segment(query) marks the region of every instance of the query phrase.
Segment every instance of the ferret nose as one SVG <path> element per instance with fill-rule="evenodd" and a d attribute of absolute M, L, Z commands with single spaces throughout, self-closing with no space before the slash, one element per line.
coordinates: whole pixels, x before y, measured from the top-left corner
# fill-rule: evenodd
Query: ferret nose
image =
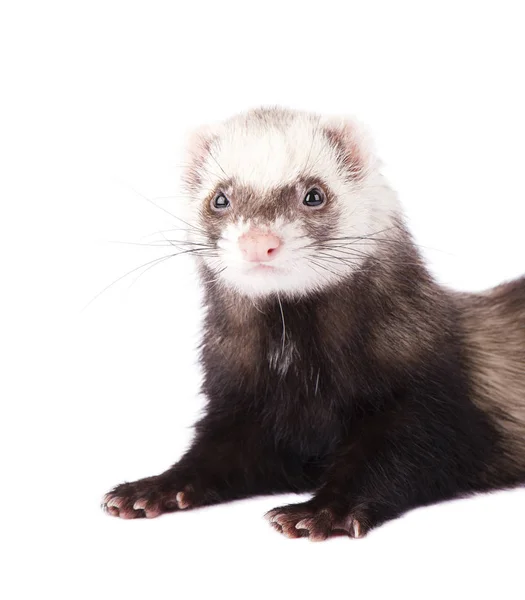
<path fill-rule="evenodd" d="M 267 262 L 274 259 L 281 245 L 281 239 L 274 234 L 267 232 L 263 232 L 255 230 L 251 230 L 240 237 L 238 243 L 245 260 L 252 262 Z"/>

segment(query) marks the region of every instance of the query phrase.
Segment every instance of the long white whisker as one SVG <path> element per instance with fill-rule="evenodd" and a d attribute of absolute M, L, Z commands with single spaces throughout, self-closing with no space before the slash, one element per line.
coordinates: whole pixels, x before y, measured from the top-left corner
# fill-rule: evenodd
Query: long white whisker
<path fill-rule="evenodd" d="M 286 328 L 284 316 L 283 307 L 279 296 L 277 293 L 277 297 L 280 309 L 282 320 L 283 329 L 282 332 L 282 351 L 284 352 L 285 347 L 286 335 Z"/>

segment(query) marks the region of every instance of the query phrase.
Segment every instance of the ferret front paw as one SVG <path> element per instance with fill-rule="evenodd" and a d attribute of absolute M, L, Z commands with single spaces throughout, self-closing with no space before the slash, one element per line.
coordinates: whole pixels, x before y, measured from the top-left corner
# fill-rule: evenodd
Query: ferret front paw
<path fill-rule="evenodd" d="M 126 519 L 143 518 L 153 518 L 165 513 L 188 508 L 196 505 L 196 499 L 192 485 L 180 486 L 175 482 L 160 475 L 143 479 L 130 483 L 124 483 L 115 487 L 112 491 L 105 495 L 102 502 L 102 508 L 110 515 Z"/>
<path fill-rule="evenodd" d="M 317 506 L 313 501 L 302 503 L 294 504 L 276 508 L 266 513 L 265 517 L 277 531 L 290 538 L 308 537 L 311 541 L 322 541 L 330 537 L 345 535 L 354 538 L 361 538 L 367 533 L 368 529 L 364 515 L 350 512 L 343 517 L 332 507 L 328 504 L 324 506 Z"/>

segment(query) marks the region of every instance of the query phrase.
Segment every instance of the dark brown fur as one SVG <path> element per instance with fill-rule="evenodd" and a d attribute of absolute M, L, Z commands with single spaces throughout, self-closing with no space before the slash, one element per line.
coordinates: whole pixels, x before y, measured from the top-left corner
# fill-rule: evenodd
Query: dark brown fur
<path fill-rule="evenodd" d="M 308 177 L 299 177 L 294 185 L 287 185 L 271 191 L 264 195 L 249 186 L 231 179 L 223 181 L 219 187 L 206 197 L 200 211 L 201 227 L 206 230 L 208 240 L 217 244 L 225 225 L 225 219 L 229 222 L 234 222 L 245 214 L 249 214 L 251 219 L 255 222 L 269 223 L 281 217 L 291 220 L 297 219 L 299 213 L 306 232 L 313 238 L 319 240 L 328 238 L 336 227 L 339 217 L 339 211 L 333 195 L 328 186 L 322 181 L 316 178 Z M 323 209 L 323 218 L 319 219 L 307 211 L 301 211 L 301 203 L 304 191 L 316 187 L 322 189 L 326 198 L 326 205 Z M 213 210 L 211 206 L 212 200 L 219 192 L 223 192 L 232 202 L 234 208 L 226 216 Z M 238 211 L 237 206 L 241 207 Z"/>
<path fill-rule="evenodd" d="M 125 518 L 137 518 L 254 495 L 293 491 L 314 491 L 311 501 L 270 511 L 269 519 L 278 530 L 293 538 L 308 535 L 314 540 L 341 534 L 356 537 L 411 508 L 480 491 L 516 485 L 525 480 L 523 443 L 525 390 L 517 381 L 523 381 L 525 302 L 524 279 L 484 295 L 457 295 L 442 289 L 429 275 L 401 223 L 376 256 L 367 260 L 366 269 L 327 291 L 293 301 L 270 299 L 255 305 L 214 282 L 206 284 L 207 315 L 201 352 L 205 375 L 203 390 L 208 400 L 206 415 L 197 423 L 194 444 L 176 465 L 158 477 L 119 486 L 105 499 L 108 510 Z M 286 354 L 287 369 L 282 370 L 267 357 Z M 512 383 L 500 383 L 501 361 L 509 376 L 519 377 Z M 508 394 L 511 390 L 519 412 L 508 411 Z M 203 282 L 214 279 L 201 265 Z M 482 361 L 489 376 L 481 374 Z M 499 336 L 503 327 L 507 338 Z"/>

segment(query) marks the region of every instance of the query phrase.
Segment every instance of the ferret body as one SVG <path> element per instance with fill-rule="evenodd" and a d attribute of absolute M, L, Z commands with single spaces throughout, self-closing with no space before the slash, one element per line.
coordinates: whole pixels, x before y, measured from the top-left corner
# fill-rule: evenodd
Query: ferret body
<path fill-rule="evenodd" d="M 206 308 L 201 354 L 207 407 L 192 444 L 181 460 L 163 474 L 118 486 L 103 499 L 108 513 L 125 518 L 146 517 L 255 495 L 288 492 L 313 492 L 311 500 L 273 509 L 266 515 L 273 526 L 287 536 L 321 540 L 336 534 L 357 537 L 412 508 L 478 492 L 515 486 L 525 482 L 525 278 L 479 294 L 456 293 L 441 287 L 429 274 L 406 228 L 397 198 L 383 179 L 366 134 L 353 121 L 279 109 L 258 109 L 195 133 L 189 143 L 185 182 L 187 193 L 188 250 L 196 255 Z"/>

